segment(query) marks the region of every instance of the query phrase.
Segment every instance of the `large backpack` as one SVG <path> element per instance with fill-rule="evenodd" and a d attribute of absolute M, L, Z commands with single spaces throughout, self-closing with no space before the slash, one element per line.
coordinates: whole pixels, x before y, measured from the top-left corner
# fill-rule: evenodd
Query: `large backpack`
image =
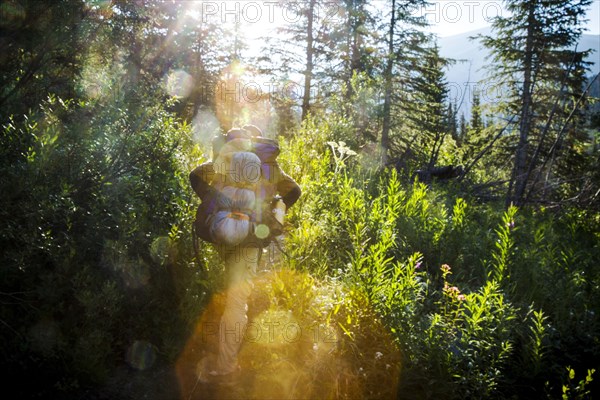
<path fill-rule="evenodd" d="M 245 130 L 232 130 L 226 135 L 219 135 L 213 139 L 213 166 L 215 171 L 214 196 L 206 200 L 199 206 L 196 217 L 195 228 L 197 236 L 206 241 L 231 246 L 247 244 L 263 248 L 275 237 L 282 233 L 283 226 L 271 212 L 277 199 L 265 199 L 265 185 L 273 183 L 275 171 L 278 167 L 276 161 L 280 151 L 277 141 L 262 137 L 250 137 Z"/>

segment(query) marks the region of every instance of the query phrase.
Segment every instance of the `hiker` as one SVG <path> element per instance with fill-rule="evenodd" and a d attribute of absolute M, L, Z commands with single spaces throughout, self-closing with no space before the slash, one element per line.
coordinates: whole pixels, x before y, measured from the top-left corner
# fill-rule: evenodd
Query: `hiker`
<path fill-rule="evenodd" d="M 276 141 L 262 137 L 262 131 L 252 124 L 232 129 L 225 135 L 218 135 L 213 141 L 213 160 L 202 164 L 193 170 L 190 175 L 191 186 L 203 202 L 198 209 L 195 227 L 197 235 L 204 240 L 215 244 L 219 254 L 224 263 L 227 276 L 226 304 L 219 326 L 219 343 L 217 358 L 204 357 L 198 365 L 198 379 L 205 382 L 214 378 L 221 379 L 239 370 L 237 359 L 247 321 L 247 303 L 253 286 L 252 282 L 262 250 L 274 238 L 282 233 L 283 213 L 297 201 L 301 193 L 300 187 L 293 179 L 282 171 L 276 160 L 279 148 Z"/>

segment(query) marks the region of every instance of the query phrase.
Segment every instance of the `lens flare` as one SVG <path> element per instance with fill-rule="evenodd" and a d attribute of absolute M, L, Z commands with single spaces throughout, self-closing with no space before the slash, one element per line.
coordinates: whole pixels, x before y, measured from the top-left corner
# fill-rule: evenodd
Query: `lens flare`
<path fill-rule="evenodd" d="M 382 154 L 382 150 L 379 144 L 374 143 L 365 145 L 358 151 L 357 161 L 361 166 L 364 170 L 373 172 L 377 170 L 381 165 Z"/>
<path fill-rule="evenodd" d="M 154 261 L 159 264 L 163 264 L 168 258 L 170 254 L 172 245 L 170 237 L 165 236 L 161 236 L 154 239 L 150 247 L 150 253 L 153 260 Z"/>
<path fill-rule="evenodd" d="M 156 351 L 154 346 L 150 343 L 146 341 L 140 340 L 135 340 L 129 348 L 127 352 L 126 359 L 129 365 L 133 368 L 140 370 L 145 370 L 149 368 L 153 365 L 156 360 Z"/>
<path fill-rule="evenodd" d="M 396 344 L 386 328 L 378 319 L 367 303 L 352 297 L 345 289 L 321 282 L 305 273 L 283 268 L 275 271 L 259 274 L 254 280 L 254 290 L 248 305 L 248 324 L 240 336 L 243 341 L 238 357 L 240 371 L 236 378 L 228 376 L 219 377 L 217 383 L 198 383 L 198 364 L 208 359 L 215 363 L 221 337 L 219 327 L 226 296 L 218 292 L 204 309 L 176 364 L 176 371 L 180 386 L 180 399 L 227 399 L 240 398 L 263 399 L 336 398 L 395 398 L 400 372 L 400 354 Z M 351 316 L 361 322 L 348 322 Z M 347 330 L 354 331 L 350 336 Z"/>
<path fill-rule="evenodd" d="M 211 141 L 214 136 L 220 133 L 220 127 L 219 122 L 214 113 L 207 108 L 201 108 L 194 118 L 192 124 L 192 135 L 194 142 L 202 145 L 206 149 L 211 149 Z"/>
<path fill-rule="evenodd" d="M 255 229 L 255 233 L 256 237 L 260 239 L 264 239 L 268 237 L 270 232 L 270 231 L 267 225 L 263 224 L 258 224 Z"/>
<path fill-rule="evenodd" d="M 193 89 L 194 81 L 191 75 L 186 72 L 182 70 L 174 70 L 167 74 L 164 79 L 164 86 L 167 93 L 173 97 L 178 98 L 184 98 L 189 96 Z"/>

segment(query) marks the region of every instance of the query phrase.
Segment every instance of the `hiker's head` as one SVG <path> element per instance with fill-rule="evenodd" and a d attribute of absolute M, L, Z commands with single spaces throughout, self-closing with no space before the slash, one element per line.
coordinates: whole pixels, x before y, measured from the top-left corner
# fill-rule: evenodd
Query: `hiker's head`
<path fill-rule="evenodd" d="M 224 134 L 219 134 L 213 138 L 212 144 L 213 156 L 213 162 L 216 162 L 219 156 L 237 151 L 249 151 L 251 148 L 251 137 L 248 132 L 241 128 L 234 127 Z"/>

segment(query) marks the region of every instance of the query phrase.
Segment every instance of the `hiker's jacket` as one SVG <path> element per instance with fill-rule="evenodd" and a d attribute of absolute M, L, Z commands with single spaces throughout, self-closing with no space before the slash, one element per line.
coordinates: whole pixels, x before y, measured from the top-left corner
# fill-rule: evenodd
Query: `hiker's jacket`
<path fill-rule="evenodd" d="M 268 178 L 262 177 L 259 184 L 262 199 L 269 201 L 273 199 L 277 194 L 281 196 L 283 201 L 288 209 L 297 201 L 301 194 L 301 190 L 299 186 L 290 176 L 283 172 L 279 166 L 275 163 L 269 165 L 271 176 Z M 223 175 L 216 173 L 213 167 L 213 163 L 210 161 L 202 164 L 193 170 L 190 174 L 190 181 L 192 187 L 201 200 L 205 201 L 215 194 L 215 185 L 223 184 L 227 184 L 227 178 Z"/>

